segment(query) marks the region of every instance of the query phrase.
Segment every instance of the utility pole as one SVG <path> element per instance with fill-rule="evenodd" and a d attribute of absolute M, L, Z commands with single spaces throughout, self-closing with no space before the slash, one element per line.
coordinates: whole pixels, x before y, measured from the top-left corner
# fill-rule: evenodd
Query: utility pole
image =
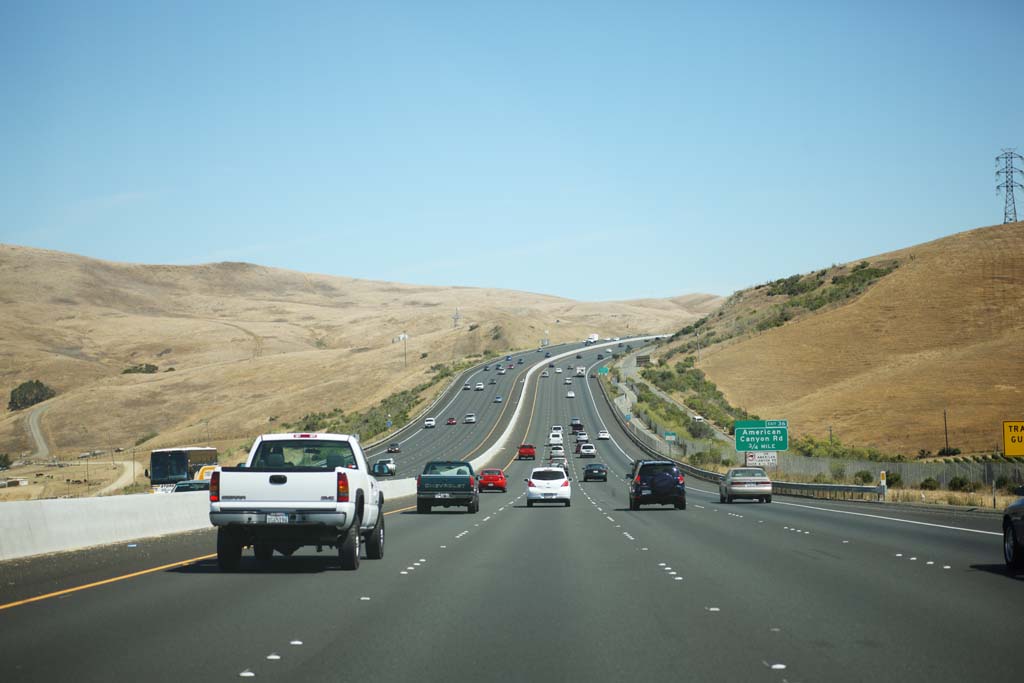
<path fill-rule="evenodd" d="M 1015 162 L 1021 162 L 1024 166 L 1024 157 L 1017 153 L 1014 148 L 1004 148 L 1001 155 L 996 157 L 996 165 L 997 193 L 1001 190 L 1004 194 L 1004 224 L 1017 221 L 1014 190 L 1019 189 L 1024 190 L 1024 185 L 1016 181 L 1015 174 L 1019 173 L 1024 175 L 1024 170 L 1015 166 Z"/>
<path fill-rule="evenodd" d="M 829 425 L 829 456 L 832 457 L 833 453 L 833 429 L 831 425 Z"/>
<path fill-rule="evenodd" d="M 944 421 L 945 447 L 945 452 L 948 456 L 950 454 L 949 447 L 948 432 L 947 415 L 947 411 L 944 407 L 943 413 Z"/>

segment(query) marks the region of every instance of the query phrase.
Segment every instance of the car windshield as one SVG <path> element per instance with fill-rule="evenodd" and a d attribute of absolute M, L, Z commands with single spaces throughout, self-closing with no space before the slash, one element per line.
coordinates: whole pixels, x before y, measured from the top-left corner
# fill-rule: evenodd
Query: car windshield
<path fill-rule="evenodd" d="M 767 476 L 763 469 L 755 468 L 749 468 L 747 469 L 737 469 L 732 472 L 732 477 L 736 478 L 763 477 Z"/>
<path fill-rule="evenodd" d="M 540 471 L 536 471 L 531 475 L 531 479 L 539 480 L 543 481 L 565 479 L 565 473 L 560 470 L 542 470 Z"/>
<path fill-rule="evenodd" d="M 669 463 L 656 463 L 654 464 L 647 464 L 642 466 L 640 470 L 640 475 L 646 476 L 650 476 L 663 473 L 675 473 L 676 467 Z"/>
<path fill-rule="evenodd" d="M 262 441 L 252 462 L 252 468 L 309 467 L 330 470 L 340 467 L 351 469 L 359 468 L 351 445 L 348 441 L 334 441 L 298 439 L 294 440 Z"/>
<path fill-rule="evenodd" d="M 486 476 L 501 476 L 503 471 L 499 470 L 493 470 L 489 469 L 481 471 L 481 475 Z"/>

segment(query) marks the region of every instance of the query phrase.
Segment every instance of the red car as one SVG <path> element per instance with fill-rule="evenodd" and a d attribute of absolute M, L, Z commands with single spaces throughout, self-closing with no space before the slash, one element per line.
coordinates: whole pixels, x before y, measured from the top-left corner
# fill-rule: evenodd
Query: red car
<path fill-rule="evenodd" d="M 525 443 L 518 446 L 517 457 L 519 459 L 527 459 L 536 460 L 536 450 L 534 445 Z"/>
<path fill-rule="evenodd" d="M 446 423 L 448 425 L 455 425 L 457 424 L 457 420 L 453 417 L 448 417 Z"/>
<path fill-rule="evenodd" d="M 504 472 L 500 469 L 482 469 L 479 474 L 479 480 L 478 489 L 481 493 L 486 490 L 499 490 L 502 492 L 507 492 L 507 480 Z"/>

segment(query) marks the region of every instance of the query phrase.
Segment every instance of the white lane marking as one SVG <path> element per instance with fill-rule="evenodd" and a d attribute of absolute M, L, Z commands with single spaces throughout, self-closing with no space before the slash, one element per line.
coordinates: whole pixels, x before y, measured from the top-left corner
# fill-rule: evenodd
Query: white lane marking
<path fill-rule="evenodd" d="M 239 673 L 240 678 L 241 677 L 255 677 L 255 673 L 247 669 Z"/>
<path fill-rule="evenodd" d="M 266 659 L 272 661 L 276 661 L 281 659 L 280 655 L 276 653 L 272 653 L 266 657 Z"/>
<path fill-rule="evenodd" d="M 678 575 L 676 571 L 671 571 L 670 570 L 669 575 L 674 576 Z"/>
<path fill-rule="evenodd" d="M 485 522 L 492 518 L 490 516 L 483 518 L 483 522 Z"/>
<path fill-rule="evenodd" d="M 368 596 L 361 596 L 360 600 L 363 601 L 369 601 L 372 599 Z"/>
<path fill-rule="evenodd" d="M 299 646 L 303 645 L 303 641 L 299 640 L 291 640 L 289 644 L 293 646 Z"/>
<path fill-rule="evenodd" d="M 694 507 L 700 509 L 705 509 L 704 506 L 699 505 L 695 504 Z"/>
<path fill-rule="evenodd" d="M 659 563 L 658 566 L 663 567 L 667 564 L 663 562 L 661 563 Z"/>
<path fill-rule="evenodd" d="M 648 548 L 646 547 L 642 547 L 641 550 L 644 551 L 648 551 Z"/>
<path fill-rule="evenodd" d="M 935 564 L 934 561 L 927 561 L 926 564 L 929 565 L 933 565 Z"/>
<path fill-rule="evenodd" d="M 448 547 L 445 545 L 441 545 L 440 547 L 441 549 L 445 549 Z"/>
<path fill-rule="evenodd" d="M 713 612 L 720 612 L 720 608 L 716 607 L 705 607 L 706 611 Z"/>
<path fill-rule="evenodd" d="M 986 531 L 933 523 L 917 521 L 859 512 L 832 509 L 815 506 L 778 501 L 776 501 L 779 505 L 796 507 L 838 514 L 852 515 L 902 523 L 932 527 L 957 531 L 987 535 L 1002 536 L 1002 533 L 998 532 Z"/>
<path fill-rule="evenodd" d="M 782 670 L 786 669 L 786 665 L 781 663 L 770 664 L 770 668 L 774 670 Z M 767 665 L 767 662 L 764 663 Z"/>
<path fill-rule="evenodd" d="M 403 575 L 408 575 L 408 572 L 406 571 L 401 571 L 400 574 Z"/>
<path fill-rule="evenodd" d="M 683 577 L 679 576 L 677 576 L 673 579 L 676 581 L 682 581 L 683 579 Z"/>
<path fill-rule="evenodd" d="M 951 567 L 950 565 L 944 565 L 943 568 L 944 570 L 948 570 L 952 568 Z"/>
<path fill-rule="evenodd" d="M 414 566 L 418 567 L 419 565 L 420 567 L 420 563 L 418 562 L 414 562 L 413 565 Z"/>
<path fill-rule="evenodd" d="M 916 561 L 917 559 L 917 557 L 916 556 L 908 558 L 912 561 Z"/>
<path fill-rule="evenodd" d="M 609 521 L 614 523 L 615 521 L 612 517 L 608 516 L 605 517 L 609 520 Z"/>
<path fill-rule="evenodd" d="M 903 557 L 903 554 L 901 553 L 896 553 L 895 556 L 898 557 Z"/>
<path fill-rule="evenodd" d="M 424 563 L 427 561 L 425 558 L 421 558 L 420 557 L 419 562 Z"/>
<path fill-rule="evenodd" d="M 849 542 L 848 540 L 844 540 L 843 539 L 842 544 L 848 544 Z"/>
<path fill-rule="evenodd" d="M 782 630 L 778 627 L 771 627 L 769 630 L 774 633 L 780 632 Z"/>

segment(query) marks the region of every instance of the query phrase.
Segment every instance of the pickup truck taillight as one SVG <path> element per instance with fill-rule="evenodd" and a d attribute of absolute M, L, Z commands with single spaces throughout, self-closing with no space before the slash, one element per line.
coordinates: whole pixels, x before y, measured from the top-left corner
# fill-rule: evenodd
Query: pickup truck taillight
<path fill-rule="evenodd" d="M 209 498 L 210 502 L 219 502 L 219 488 L 220 472 L 215 471 L 211 474 L 209 493 Z"/>
<path fill-rule="evenodd" d="M 343 472 L 337 472 L 337 491 L 336 502 L 349 502 L 349 485 L 347 473 Z"/>

